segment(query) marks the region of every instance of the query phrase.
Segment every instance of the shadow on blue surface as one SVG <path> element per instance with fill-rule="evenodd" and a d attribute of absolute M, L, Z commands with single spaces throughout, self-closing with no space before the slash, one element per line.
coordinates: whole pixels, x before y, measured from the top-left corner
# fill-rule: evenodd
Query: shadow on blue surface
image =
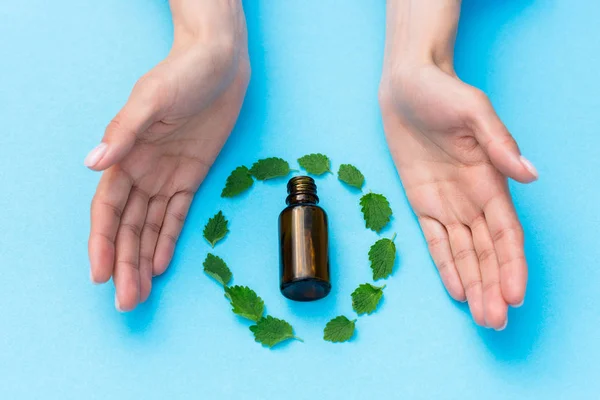
<path fill-rule="evenodd" d="M 159 306 L 160 299 L 170 275 L 177 273 L 171 270 L 177 269 L 173 266 L 178 264 L 177 262 L 173 262 L 173 264 L 162 276 L 153 278 L 153 282 L 152 291 L 147 301 L 137 306 L 133 311 L 122 314 L 123 322 L 131 333 L 138 335 L 142 335 L 150 330 Z"/>
<path fill-rule="evenodd" d="M 529 278 L 527 292 L 524 305 L 517 309 L 510 309 L 509 314 L 509 323 L 505 331 L 499 333 L 484 329 L 480 329 L 480 334 L 489 348 L 499 360 L 525 361 L 531 353 L 540 339 L 542 333 L 541 328 L 545 319 L 544 315 L 547 311 L 543 305 L 548 303 L 546 289 L 548 282 L 546 270 L 543 266 L 545 264 L 541 253 L 537 251 L 536 243 L 532 243 L 526 247 L 529 271 Z M 525 231 L 532 228 L 526 221 L 522 221 Z"/>
<path fill-rule="evenodd" d="M 147 300 L 143 303 L 137 306 L 133 311 L 124 313 L 121 315 L 124 323 L 131 334 L 142 335 L 152 330 L 152 325 L 154 321 L 163 293 L 172 277 L 177 275 L 180 265 L 178 252 L 175 252 L 174 257 L 169 267 L 162 275 L 153 278 L 151 293 Z M 114 295 L 114 291 L 110 292 Z"/>
<path fill-rule="evenodd" d="M 463 3 L 455 60 L 456 70 L 461 78 L 490 94 L 487 80 L 491 75 L 488 71 L 494 60 L 486 55 L 491 54 L 490 50 L 498 41 L 498 33 L 503 25 L 518 17 L 525 9 L 535 4 L 534 0 L 520 1 L 514 0 L 501 2 L 491 1 L 468 0 Z M 479 327 L 479 335 L 497 359 L 518 362 L 525 361 L 531 353 L 540 339 L 545 310 L 543 305 L 547 303 L 547 275 L 542 256 L 533 240 L 526 242 L 526 252 L 529 270 L 529 279 L 525 302 L 521 309 L 509 309 L 509 324 L 502 333 Z M 527 220 L 527 216 L 520 216 L 527 237 L 529 232 L 533 232 L 535 227 Z M 458 305 L 461 310 L 468 313 L 468 306 Z M 486 24 L 484 28 L 477 21 L 485 20 Z M 474 58 L 473 54 L 485 56 Z"/>

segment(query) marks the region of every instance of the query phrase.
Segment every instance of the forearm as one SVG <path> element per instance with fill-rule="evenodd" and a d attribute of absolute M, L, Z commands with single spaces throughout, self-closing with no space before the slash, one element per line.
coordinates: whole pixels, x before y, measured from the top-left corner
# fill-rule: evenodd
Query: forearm
<path fill-rule="evenodd" d="M 243 18 L 243 10 L 241 0 L 169 0 L 169 3 L 172 15 L 174 28 L 174 35 L 176 40 L 180 37 L 192 37 L 196 39 L 203 40 L 210 38 L 211 42 L 216 39 L 235 40 L 235 36 L 239 33 L 237 27 L 241 18 Z"/>
<path fill-rule="evenodd" d="M 454 45 L 460 12 L 461 0 L 387 0 L 386 57 L 395 57 L 395 60 L 390 60 L 394 64 L 420 64 L 433 62 L 441 66 L 452 65 Z"/>

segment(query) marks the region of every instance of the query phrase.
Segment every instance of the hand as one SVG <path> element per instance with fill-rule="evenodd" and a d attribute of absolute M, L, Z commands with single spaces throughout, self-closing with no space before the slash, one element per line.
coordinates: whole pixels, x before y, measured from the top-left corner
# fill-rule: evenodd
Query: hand
<path fill-rule="evenodd" d="M 89 153 L 84 164 L 94 170 L 104 170 L 91 206 L 91 230 L 89 240 L 89 253 L 91 264 L 91 279 L 97 283 L 107 282 L 112 276 L 116 289 L 115 307 L 122 311 L 131 310 L 149 297 L 153 276 L 162 274 L 168 266 L 193 197 L 230 133 L 239 113 L 250 77 L 245 21 L 241 4 L 235 1 L 194 2 L 172 0 L 171 4 L 175 29 L 174 42 L 169 56 L 137 82 L 126 104 L 108 126 L 101 144 Z"/>
<path fill-rule="evenodd" d="M 524 299 L 527 277 L 522 228 L 516 215 L 507 184 L 507 176 L 521 182 L 530 182 L 537 179 L 537 172 L 531 163 L 521 156 L 516 143 L 496 114 L 488 98 L 480 91 L 460 81 L 453 71 L 451 56 L 443 57 L 434 50 L 422 52 L 431 57 L 409 57 L 396 51 L 398 42 L 388 37 L 386 58 L 380 91 L 380 102 L 387 141 L 408 198 L 417 216 L 442 280 L 450 295 L 459 302 L 467 300 L 475 322 L 482 326 L 503 329 L 507 322 L 507 305 L 518 306 Z M 441 48 L 453 48 L 445 42 Z M 397 62 L 402 56 L 408 63 Z"/>

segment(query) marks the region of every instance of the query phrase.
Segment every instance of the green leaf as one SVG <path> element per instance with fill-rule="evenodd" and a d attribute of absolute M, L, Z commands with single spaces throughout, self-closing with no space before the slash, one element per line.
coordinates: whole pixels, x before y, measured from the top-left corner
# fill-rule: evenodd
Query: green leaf
<path fill-rule="evenodd" d="M 260 319 L 256 324 L 249 327 L 249 329 L 253 332 L 256 342 L 260 343 L 265 346 L 271 348 L 277 344 L 286 340 L 291 339 L 303 340 L 295 336 L 294 335 L 293 327 L 286 321 L 269 316 Z"/>
<path fill-rule="evenodd" d="M 373 272 L 373 280 L 384 279 L 391 275 L 396 257 L 396 247 L 394 241 L 395 236 L 391 239 L 384 238 L 379 240 L 374 244 L 371 247 L 369 251 L 369 259 L 371 263 L 371 268 Z"/>
<path fill-rule="evenodd" d="M 355 312 L 359 315 L 366 313 L 369 314 L 373 313 L 376 309 L 383 295 L 383 290 L 385 286 L 380 287 L 365 283 L 367 284 L 362 284 L 351 294 L 352 300 L 352 305 Z"/>
<path fill-rule="evenodd" d="M 354 334 L 355 330 L 355 326 L 356 320 L 350 320 L 344 316 L 338 316 L 328 322 L 324 330 L 324 340 L 329 341 L 334 343 L 341 342 L 345 342 L 351 339 Z"/>
<path fill-rule="evenodd" d="M 224 286 L 228 285 L 232 278 L 232 274 L 230 270 L 226 264 L 221 258 L 210 253 L 208 253 L 206 258 L 203 264 L 205 273 L 220 283 Z"/>
<path fill-rule="evenodd" d="M 279 177 L 283 177 L 288 175 L 291 171 L 290 167 L 288 162 L 280 158 L 273 157 L 271 158 L 261 159 L 252 165 L 250 172 L 255 178 L 262 181 Z"/>
<path fill-rule="evenodd" d="M 366 224 L 366 227 L 376 232 L 380 232 L 388 223 L 392 215 L 392 211 L 388 201 L 382 194 L 368 193 L 360 198 L 360 203 Z"/>
<path fill-rule="evenodd" d="M 338 179 L 343 182 L 358 189 L 362 189 L 365 182 L 365 179 L 363 175 L 357 168 L 352 165 L 348 164 L 343 164 L 339 166 L 338 175 Z"/>
<path fill-rule="evenodd" d="M 246 191 L 251 188 L 254 182 L 251 174 L 247 167 L 243 166 L 240 166 L 233 171 L 228 177 L 224 189 L 222 190 L 221 197 L 228 198 L 234 197 Z"/>
<path fill-rule="evenodd" d="M 316 175 L 321 175 L 327 172 L 331 172 L 330 169 L 330 161 L 328 157 L 320 153 L 314 153 L 303 156 L 297 160 L 301 168 L 305 169 L 309 174 Z"/>
<path fill-rule="evenodd" d="M 232 311 L 237 315 L 256 322 L 261 318 L 264 312 L 264 302 L 253 290 L 245 286 L 233 286 L 231 287 L 225 287 L 225 296 L 229 299 L 232 306 Z"/>
<path fill-rule="evenodd" d="M 204 238 L 210 243 L 213 248 L 217 242 L 224 238 L 229 231 L 227 226 L 228 222 L 223 215 L 222 211 L 220 211 L 211 218 L 210 218 L 205 227 L 203 233 Z"/>

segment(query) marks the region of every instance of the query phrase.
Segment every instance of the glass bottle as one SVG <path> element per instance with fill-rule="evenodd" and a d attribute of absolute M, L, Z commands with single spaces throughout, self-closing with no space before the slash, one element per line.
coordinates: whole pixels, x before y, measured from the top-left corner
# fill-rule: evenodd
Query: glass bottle
<path fill-rule="evenodd" d="M 326 296 L 331 290 L 329 265 L 327 216 L 324 210 L 317 205 L 319 201 L 316 184 L 312 178 L 305 176 L 298 176 L 289 180 L 287 187 L 288 195 L 286 199 L 287 206 L 281 213 L 279 217 L 280 259 L 280 289 L 283 295 L 291 300 L 302 301 L 311 301 L 320 299 Z"/>

